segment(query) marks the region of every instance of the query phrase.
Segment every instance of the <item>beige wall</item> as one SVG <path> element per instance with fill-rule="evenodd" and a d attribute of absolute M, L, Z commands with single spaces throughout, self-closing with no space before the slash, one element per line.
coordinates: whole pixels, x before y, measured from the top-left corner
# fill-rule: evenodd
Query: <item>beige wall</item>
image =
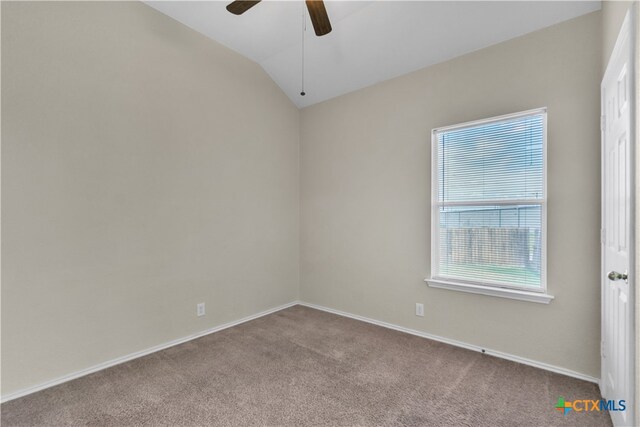
<path fill-rule="evenodd" d="M 297 299 L 299 290 L 303 300 L 537 360 L 593 376 L 599 376 L 599 176 L 592 171 L 599 170 L 599 81 L 610 37 L 607 28 L 617 22 L 620 7 L 586 16 L 302 110 L 301 115 L 267 75 L 255 64 L 139 3 L 2 3 L 2 395 Z M 423 282 L 429 271 L 430 130 L 435 127 L 542 106 L 549 107 L 549 291 L 557 297 L 549 306 L 429 288 Z M 207 316 L 195 317 L 195 303 L 207 302 Z M 415 302 L 425 303 L 425 318 L 413 316 Z M 300 135 L 302 176 L 298 173 Z"/>
<path fill-rule="evenodd" d="M 259 66 L 140 3 L 14 3 L 2 2 L 2 370 L 2 395 L 109 360 L 295 300 L 298 296 L 299 112 Z M 207 302 L 207 316 L 196 317 L 196 303 Z"/>
<path fill-rule="evenodd" d="M 602 1 L 602 7 L 601 11 L 602 15 L 602 71 L 603 75 L 616 42 L 618 34 L 622 25 L 625 16 L 630 7 L 633 3 L 633 1 L 604 0 L 606 1 Z"/>
<path fill-rule="evenodd" d="M 601 15 L 597 12 L 416 72 L 302 110 L 301 182 L 301 296 L 303 300 L 562 367 L 595 377 L 599 377 L 600 283 L 599 239 L 600 209 L 599 152 L 599 88 L 601 73 Z M 557 299 L 546 305 L 430 288 L 423 281 L 430 269 L 430 132 L 432 128 L 544 106 L 548 106 L 548 288 Z M 425 303 L 425 318 L 413 315 L 416 302 Z"/>

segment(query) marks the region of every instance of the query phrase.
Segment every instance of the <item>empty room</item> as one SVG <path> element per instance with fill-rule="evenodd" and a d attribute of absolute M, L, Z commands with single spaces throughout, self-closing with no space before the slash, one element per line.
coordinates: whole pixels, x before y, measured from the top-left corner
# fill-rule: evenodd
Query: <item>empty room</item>
<path fill-rule="evenodd" d="M 4 1 L 0 2 L 1 38 L 1 424 L 14 426 L 640 426 L 640 316 L 639 282 L 638 134 L 640 8 L 636 1 L 240 1 Z"/>

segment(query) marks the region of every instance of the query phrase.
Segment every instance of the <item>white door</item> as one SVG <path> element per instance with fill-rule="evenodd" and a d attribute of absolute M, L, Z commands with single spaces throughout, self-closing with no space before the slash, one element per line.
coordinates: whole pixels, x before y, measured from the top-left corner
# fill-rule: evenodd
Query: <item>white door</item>
<path fill-rule="evenodd" d="M 602 291 L 602 354 L 601 391 L 605 399 L 625 400 L 627 409 L 623 411 L 609 411 L 615 425 L 633 425 L 634 383 L 633 379 L 634 359 L 633 333 L 634 307 L 632 299 L 633 240 L 632 179 L 633 173 L 634 125 L 634 61 L 631 17 L 627 15 L 601 85 L 603 125 L 602 136 L 602 226 L 603 230 L 602 259 L 603 264 Z"/>

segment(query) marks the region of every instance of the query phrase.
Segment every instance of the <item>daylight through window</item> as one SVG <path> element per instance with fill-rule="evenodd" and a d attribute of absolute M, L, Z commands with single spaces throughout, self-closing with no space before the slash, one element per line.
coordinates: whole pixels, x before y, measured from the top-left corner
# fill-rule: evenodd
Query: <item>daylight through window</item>
<path fill-rule="evenodd" d="M 539 291 L 545 291 L 545 173 L 546 109 L 542 109 L 434 130 L 432 144 L 433 166 L 433 185 L 432 189 L 433 215 L 432 278 L 453 282 Z"/>

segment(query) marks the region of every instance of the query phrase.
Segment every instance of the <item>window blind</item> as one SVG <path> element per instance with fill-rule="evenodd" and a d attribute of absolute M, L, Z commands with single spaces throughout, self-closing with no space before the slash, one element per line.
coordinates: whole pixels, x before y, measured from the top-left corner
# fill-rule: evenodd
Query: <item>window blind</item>
<path fill-rule="evenodd" d="M 533 289 L 537 290 L 543 288 L 543 232 L 545 189 L 544 149 L 546 128 L 546 112 L 539 111 L 534 113 L 438 130 L 434 132 L 434 155 L 438 157 L 435 166 L 434 204 L 436 253 L 432 276 L 441 278 L 488 285 Z"/>

